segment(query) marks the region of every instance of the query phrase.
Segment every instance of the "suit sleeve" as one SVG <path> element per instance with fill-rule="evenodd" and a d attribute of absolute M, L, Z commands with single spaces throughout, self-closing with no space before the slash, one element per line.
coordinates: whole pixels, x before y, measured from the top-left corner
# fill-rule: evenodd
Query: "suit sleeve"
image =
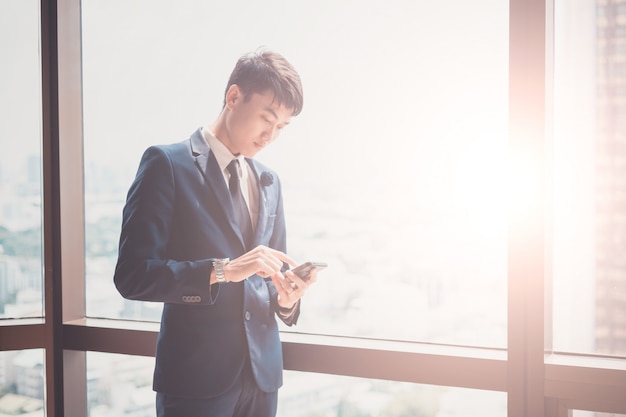
<path fill-rule="evenodd" d="M 214 304 L 220 286 L 215 286 L 212 293 L 209 278 L 212 267 L 212 259 L 204 259 L 192 261 L 178 261 L 167 258 L 168 245 L 172 231 L 176 192 L 176 185 L 171 161 L 166 153 L 158 147 L 151 147 L 144 153 L 135 179 L 129 190 L 123 216 L 119 247 L 119 254 L 114 276 L 115 285 L 123 297 L 135 300 L 176 303 Z"/>
<path fill-rule="evenodd" d="M 277 317 L 287 325 L 290 326 L 296 325 L 300 314 L 300 308 L 301 302 L 299 301 L 290 309 L 284 309 L 278 305 L 278 293 L 273 282 L 269 277 L 266 281 L 270 295 L 272 309 L 275 313 Z M 269 245 L 271 247 L 281 251 L 286 252 L 286 230 L 284 210 L 283 208 L 282 191 L 278 198 L 278 205 L 276 215 L 276 221 L 274 225 L 274 230 Z M 278 176 L 276 176 L 277 181 L 277 185 L 281 191 L 282 189 Z"/>

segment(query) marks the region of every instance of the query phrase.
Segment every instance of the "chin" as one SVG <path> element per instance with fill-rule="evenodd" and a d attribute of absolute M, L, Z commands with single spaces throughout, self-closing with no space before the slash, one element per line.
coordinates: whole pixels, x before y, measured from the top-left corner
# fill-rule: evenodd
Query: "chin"
<path fill-rule="evenodd" d="M 252 158 L 263 148 L 258 148 L 260 149 L 250 150 L 246 150 L 241 152 L 242 155 L 247 158 Z"/>
<path fill-rule="evenodd" d="M 260 146 L 256 145 L 252 147 L 243 151 L 242 153 L 247 157 L 251 158 L 253 157 L 265 148 L 265 146 Z"/>

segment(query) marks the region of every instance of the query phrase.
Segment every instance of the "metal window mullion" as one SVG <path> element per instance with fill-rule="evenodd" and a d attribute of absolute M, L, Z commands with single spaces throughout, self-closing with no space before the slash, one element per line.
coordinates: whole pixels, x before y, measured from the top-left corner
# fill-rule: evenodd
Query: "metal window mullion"
<path fill-rule="evenodd" d="M 43 149 L 44 217 L 44 258 L 46 381 L 46 416 L 86 416 L 86 375 L 85 352 L 64 350 L 63 322 L 85 316 L 84 293 L 84 262 L 82 162 L 82 120 L 80 26 L 80 0 L 40 0 L 41 18 Z"/>
<path fill-rule="evenodd" d="M 512 175 L 511 193 L 522 193 L 522 198 L 512 199 L 511 215 L 509 224 L 508 333 L 508 415 L 518 417 L 532 417 L 544 415 L 544 293 L 545 246 L 544 209 L 546 99 L 546 0 L 510 0 L 510 11 L 509 119 L 510 125 L 509 151 Z"/>
<path fill-rule="evenodd" d="M 45 315 L 44 334 L 46 391 L 46 415 L 50 417 L 63 416 L 62 333 L 62 306 L 60 277 L 61 271 L 61 239 L 59 227 L 60 210 L 58 169 L 59 165 L 58 145 L 59 141 L 58 116 L 58 53 L 56 16 L 57 12 L 56 1 L 40 0 L 41 34 L 42 91 L 43 201 L 44 261 L 44 296 Z"/>
<path fill-rule="evenodd" d="M 86 314 L 85 295 L 85 248 L 84 215 L 83 142 L 82 54 L 81 13 L 81 0 L 57 0 L 58 8 L 58 44 L 59 156 L 59 187 L 61 207 L 60 215 L 61 253 L 62 273 L 60 278 L 62 285 L 62 323 L 84 318 Z M 63 359 L 64 416 L 82 417 L 87 414 L 87 371 L 85 351 L 67 349 L 65 335 L 62 328 L 63 342 L 60 353 Z"/>

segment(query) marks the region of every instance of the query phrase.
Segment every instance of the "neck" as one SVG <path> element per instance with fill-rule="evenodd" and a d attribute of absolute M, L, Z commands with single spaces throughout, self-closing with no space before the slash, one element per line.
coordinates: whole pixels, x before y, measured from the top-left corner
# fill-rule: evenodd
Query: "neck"
<path fill-rule="evenodd" d="M 227 128 L 223 118 L 224 113 L 222 112 L 218 118 L 210 125 L 206 127 L 211 133 L 235 155 L 238 155 L 238 153 L 233 151 L 232 147 L 229 140 L 229 136 Z"/>

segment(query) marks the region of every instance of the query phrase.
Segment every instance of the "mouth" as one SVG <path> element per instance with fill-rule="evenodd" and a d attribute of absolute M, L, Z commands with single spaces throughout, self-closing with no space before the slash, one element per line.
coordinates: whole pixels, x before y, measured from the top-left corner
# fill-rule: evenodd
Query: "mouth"
<path fill-rule="evenodd" d="M 262 149 L 266 146 L 268 142 L 264 141 L 254 141 L 253 143 L 257 149 Z"/>

